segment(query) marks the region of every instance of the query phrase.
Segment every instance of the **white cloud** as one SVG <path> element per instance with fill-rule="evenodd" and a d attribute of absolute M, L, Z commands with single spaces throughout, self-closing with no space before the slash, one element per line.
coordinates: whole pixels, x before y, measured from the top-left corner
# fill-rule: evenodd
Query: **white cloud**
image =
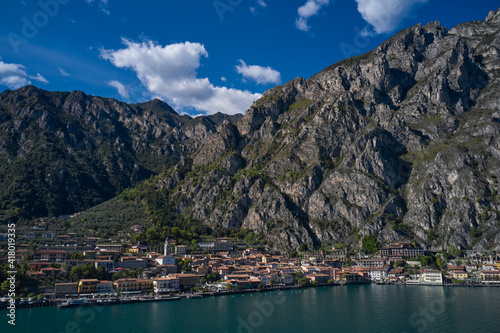
<path fill-rule="evenodd" d="M 309 31 L 310 27 L 308 24 L 308 19 L 313 16 L 318 14 L 321 9 L 329 4 L 329 0 L 308 0 L 305 4 L 298 8 L 298 16 L 295 22 L 296 28 L 303 31 Z"/>
<path fill-rule="evenodd" d="M 31 80 L 35 80 L 44 83 L 50 83 L 39 73 L 35 76 L 28 75 L 24 66 L 20 64 L 6 63 L 0 60 L 0 84 L 6 86 L 11 89 L 16 89 L 21 87 L 32 83 Z"/>
<path fill-rule="evenodd" d="M 265 67 L 254 65 L 247 65 L 244 61 L 240 59 L 240 65 L 236 65 L 236 72 L 244 76 L 243 77 L 254 80 L 257 84 L 267 84 L 271 83 L 278 84 L 281 82 L 281 77 L 280 72 L 275 70 L 270 67 Z"/>
<path fill-rule="evenodd" d="M 365 21 L 372 25 L 376 34 L 389 33 L 396 29 L 404 18 L 408 16 L 414 6 L 427 3 L 429 0 L 356 0 L 358 6 L 358 10 Z"/>
<path fill-rule="evenodd" d="M 113 87 L 116 88 L 120 96 L 126 99 L 127 99 L 131 96 L 130 95 L 127 88 L 120 82 L 115 80 L 113 80 L 108 82 L 108 86 L 109 85 Z"/>
<path fill-rule="evenodd" d="M 138 43 L 126 39 L 122 39 L 125 48 L 117 50 L 101 50 L 101 57 L 109 61 L 119 68 L 128 68 L 134 71 L 143 85 L 151 94 L 162 98 L 179 107 L 187 107 L 210 113 L 222 112 L 227 114 L 242 113 L 257 99 L 261 97 L 261 94 L 254 94 L 246 90 L 244 91 L 215 86 L 206 78 L 197 78 L 197 70 L 200 66 L 200 57 L 208 57 L 208 53 L 202 44 L 189 42 L 179 43 L 162 46 L 150 41 Z"/>
<path fill-rule="evenodd" d="M 60 67 L 58 67 L 58 70 L 62 76 L 67 77 L 71 76 L 68 74 L 70 73 L 68 73 L 63 69 Z"/>
<path fill-rule="evenodd" d="M 39 73 L 38 72 L 36 76 L 27 76 L 31 79 L 47 84 L 50 82 Z"/>
<path fill-rule="evenodd" d="M 256 16 L 258 15 L 259 9 L 260 8 L 264 9 L 267 8 L 267 3 L 263 0 L 257 0 L 254 6 L 249 7 L 250 12 Z"/>
<path fill-rule="evenodd" d="M 221 77 L 221 81 L 225 83 L 227 82 L 227 78 L 225 77 Z"/>
<path fill-rule="evenodd" d="M 107 8 L 108 0 L 87 0 L 85 1 L 89 4 L 93 4 L 94 2 L 98 3 L 98 7 L 105 13 L 109 15 L 110 13 L 108 9 Z"/>

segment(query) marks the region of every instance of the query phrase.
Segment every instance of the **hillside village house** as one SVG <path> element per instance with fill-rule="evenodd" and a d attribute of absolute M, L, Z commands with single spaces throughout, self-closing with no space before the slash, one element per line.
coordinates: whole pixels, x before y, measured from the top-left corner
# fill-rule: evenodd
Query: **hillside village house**
<path fill-rule="evenodd" d="M 97 244 L 95 250 L 98 251 L 116 251 L 123 252 L 123 244 Z"/>
<path fill-rule="evenodd" d="M 185 245 L 177 245 L 175 248 L 175 254 L 181 256 L 186 255 L 187 251 L 187 246 Z"/>
<path fill-rule="evenodd" d="M 424 250 L 415 248 L 411 243 L 407 242 L 399 242 L 383 248 L 380 251 L 380 255 L 382 259 L 391 260 L 396 260 L 406 258 L 416 258 L 424 254 Z"/>
<path fill-rule="evenodd" d="M 105 267 L 105 271 L 108 273 L 114 270 L 114 261 L 112 260 L 95 260 L 95 268 L 98 269 L 100 265 Z"/>
<path fill-rule="evenodd" d="M 51 261 L 53 262 L 66 260 L 68 256 L 68 252 L 63 250 L 39 250 L 41 251 L 36 251 L 34 255 L 34 260 L 37 261 Z"/>

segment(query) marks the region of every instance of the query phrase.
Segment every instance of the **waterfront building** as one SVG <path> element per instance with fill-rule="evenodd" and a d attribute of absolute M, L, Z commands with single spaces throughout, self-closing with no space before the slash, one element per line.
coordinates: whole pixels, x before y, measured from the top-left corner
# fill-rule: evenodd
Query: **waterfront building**
<path fill-rule="evenodd" d="M 326 284 L 330 278 L 330 276 L 326 274 L 311 274 L 307 276 L 311 281 L 316 282 L 320 284 Z"/>
<path fill-rule="evenodd" d="M 103 281 L 98 281 L 96 291 L 99 293 L 114 293 L 113 284 L 111 281 L 101 280 Z"/>
<path fill-rule="evenodd" d="M 179 280 L 178 278 L 170 277 L 163 277 L 161 278 L 157 278 L 152 280 L 153 282 L 154 292 L 157 293 L 161 293 L 174 292 L 179 290 L 180 288 Z"/>
<path fill-rule="evenodd" d="M 168 277 L 177 278 L 179 281 L 179 286 L 185 288 L 189 288 L 193 287 L 200 282 L 201 277 L 203 277 L 203 275 L 180 273 L 182 274 L 172 274 Z"/>
<path fill-rule="evenodd" d="M 292 285 L 294 282 L 294 276 L 289 274 L 283 274 L 281 278 L 281 282 L 286 285 Z"/>
<path fill-rule="evenodd" d="M 66 295 L 76 295 L 78 292 L 78 285 L 77 281 L 72 283 L 55 283 L 54 294 L 55 292 L 56 297 L 63 297 Z"/>
<path fill-rule="evenodd" d="M 482 271 L 480 274 L 480 278 L 483 283 L 500 283 L 500 271 Z"/>
<path fill-rule="evenodd" d="M 451 276 L 453 279 L 460 280 L 465 280 L 469 278 L 469 274 L 464 270 L 450 270 Z"/>
<path fill-rule="evenodd" d="M 420 283 L 425 284 L 435 284 L 442 285 L 443 283 L 442 273 L 440 271 L 430 270 L 424 270 L 426 271 L 422 271 L 421 276 Z"/>
<path fill-rule="evenodd" d="M 78 293 L 81 294 L 86 294 L 93 293 L 97 292 L 97 286 L 99 281 L 96 279 L 83 279 L 79 281 L 78 286 Z"/>
<path fill-rule="evenodd" d="M 351 272 L 345 271 L 346 272 L 342 272 L 340 276 L 340 280 L 344 282 L 359 282 L 361 278 L 361 277 L 359 274 Z"/>
<path fill-rule="evenodd" d="M 154 290 L 153 285 L 153 280 L 148 280 L 132 278 L 122 278 L 124 279 L 119 279 L 114 282 L 114 287 L 117 292 L 140 291 L 144 293 L 152 292 Z"/>

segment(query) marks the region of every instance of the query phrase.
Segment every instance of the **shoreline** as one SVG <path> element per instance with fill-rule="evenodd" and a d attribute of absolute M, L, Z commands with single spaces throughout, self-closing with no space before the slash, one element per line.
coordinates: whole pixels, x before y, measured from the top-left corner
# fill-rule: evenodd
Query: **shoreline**
<path fill-rule="evenodd" d="M 273 288 L 253 289 L 248 289 L 229 291 L 209 292 L 192 294 L 175 294 L 168 296 L 140 296 L 133 298 L 127 297 L 121 298 L 116 296 L 107 298 L 90 298 L 87 302 L 80 304 L 75 304 L 63 305 L 68 299 L 44 300 L 46 301 L 30 304 L 24 304 L 16 305 L 16 309 L 27 309 L 54 306 L 60 308 L 90 307 L 95 306 L 121 305 L 128 304 L 173 301 L 177 301 L 185 299 L 197 299 L 224 296 L 254 293 L 270 292 L 287 290 L 304 289 L 323 287 L 350 286 L 353 285 L 379 285 L 392 286 L 396 285 L 403 286 L 422 286 L 445 287 L 467 287 L 471 288 L 476 287 L 484 288 L 495 287 L 500 287 L 500 284 L 435 284 L 391 283 L 381 283 L 369 282 L 367 283 L 335 283 L 330 285 L 325 284 L 314 286 L 302 286 L 298 285 L 290 286 L 282 286 Z M 0 310 L 8 310 L 7 306 L 1 307 Z"/>

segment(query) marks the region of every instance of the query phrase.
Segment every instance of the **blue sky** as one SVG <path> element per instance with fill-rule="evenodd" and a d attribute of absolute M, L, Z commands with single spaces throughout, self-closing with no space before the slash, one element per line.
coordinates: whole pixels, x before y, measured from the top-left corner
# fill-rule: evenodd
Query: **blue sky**
<path fill-rule="evenodd" d="M 489 11 L 499 8 L 498 1 L 471 1 L 405 0 L 199 0 L 183 1 L 161 0 L 11 0 L 0 3 L 0 91 L 32 84 L 43 89 L 62 91 L 82 90 L 88 94 L 111 97 L 131 103 L 146 101 L 158 97 L 172 105 L 177 111 L 191 114 L 226 113 L 243 113 L 265 90 L 299 76 L 307 78 L 339 60 L 369 51 L 402 28 L 438 20 L 447 28 L 470 20 L 484 20 Z"/>

